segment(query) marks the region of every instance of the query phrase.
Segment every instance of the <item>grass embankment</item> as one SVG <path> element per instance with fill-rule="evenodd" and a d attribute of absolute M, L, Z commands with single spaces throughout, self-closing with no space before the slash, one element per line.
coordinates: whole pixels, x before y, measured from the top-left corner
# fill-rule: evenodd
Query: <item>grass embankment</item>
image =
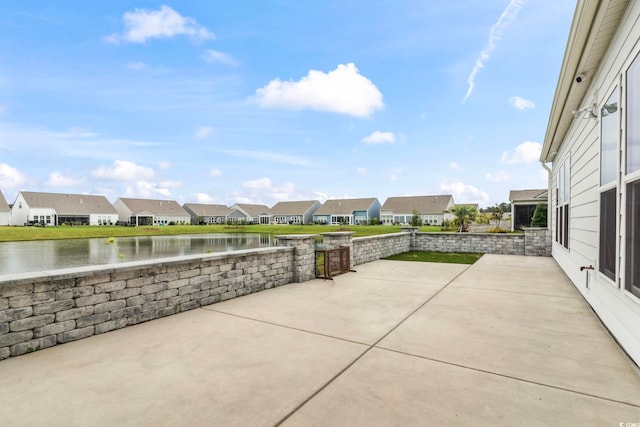
<path fill-rule="evenodd" d="M 99 238 L 133 236 L 174 235 L 224 233 L 259 233 L 276 235 L 285 234 L 317 234 L 339 230 L 343 231 L 348 229 L 355 232 L 354 237 L 359 237 L 400 232 L 401 226 L 366 226 L 362 225 L 354 226 L 302 225 L 254 225 L 238 226 L 216 225 L 174 225 L 172 226 L 145 226 L 133 227 L 111 226 L 82 226 L 60 227 L 0 227 L 0 242 L 9 241 L 42 240 L 85 238 Z M 439 227 L 424 226 L 419 231 L 440 231 Z"/>
<path fill-rule="evenodd" d="M 433 252 L 422 252 L 412 251 L 391 256 L 384 259 L 391 260 L 413 261 L 428 262 L 447 263 L 470 264 L 474 264 L 483 254 L 469 253 L 455 253 Z"/>

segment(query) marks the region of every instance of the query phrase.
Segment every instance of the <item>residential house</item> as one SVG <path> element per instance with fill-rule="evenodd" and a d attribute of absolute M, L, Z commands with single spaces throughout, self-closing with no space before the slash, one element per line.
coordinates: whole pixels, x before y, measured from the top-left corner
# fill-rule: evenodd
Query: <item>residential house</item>
<path fill-rule="evenodd" d="M 120 198 L 113 204 L 118 213 L 120 222 L 124 224 L 143 226 L 141 225 L 163 225 L 188 224 L 192 221 L 190 214 L 174 200 L 161 200 L 128 198 Z"/>
<path fill-rule="evenodd" d="M 433 195 L 431 196 L 388 197 L 381 209 L 382 223 L 386 225 L 399 224 L 410 224 L 414 215 L 417 214 L 424 225 L 441 225 L 445 219 L 453 219 L 453 215 L 447 212 L 454 206 L 453 196 L 449 195 Z"/>
<path fill-rule="evenodd" d="M 11 210 L 6 200 L 1 191 L 0 192 L 0 226 L 6 226 L 10 225 L 11 214 Z"/>
<path fill-rule="evenodd" d="M 203 204 L 187 203 L 182 206 L 191 216 L 191 224 L 224 224 L 227 222 L 228 216 L 233 210 L 224 205 L 214 204 Z"/>
<path fill-rule="evenodd" d="M 379 201 L 375 198 L 359 198 L 357 199 L 331 199 L 326 201 L 313 215 L 313 222 L 321 224 L 344 225 L 368 225 L 373 218 L 380 219 L 380 212 L 381 206 Z"/>
<path fill-rule="evenodd" d="M 548 189 L 531 189 L 529 190 L 511 190 L 509 194 L 509 198 L 511 205 L 511 230 L 514 231 L 523 229 L 523 227 L 529 227 L 535 210 L 539 203 L 547 203 L 548 199 Z"/>
<path fill-rule="evenodd" d="M 270 210 L 271 218 L 271 222 L 277 224 L 311 224 L 313 221 L 313 215 L 321 205 L 319 201 L 315 200 L 308 200 L 306 201 L 285 201 L 276 203 Z"/>
<path fill-rule="evenodd" d="M 269 224 L 271 219 L 270 210 L 266 205 L 252 204 L 238 204 L 238 203 L 231 206 L 232 211 L 228 216 L 231 221 L 236 222 L 244 222 L 248 224 Z"/>
<path fill-rule="evenodd" d="M 552 235 L 552 255 L 610 332 L 635 362 L 640 364 L 640 241 L 640 0 L 612 0 L 604 1 L 578 0 L 551 110 L 540 159 L 545 167 L 551 163 L 549 178 L 549 225 Z"/>
<path fill-rule="evenodd" d="M 93 195 L 66 194 L 20 191 L 11 209 L 11 224 L 21 226 L 37 224 L 48 226 L 67 225 L 108 225 L 115 224 L 119 218 L 113 206 L 104 196 Z"/>

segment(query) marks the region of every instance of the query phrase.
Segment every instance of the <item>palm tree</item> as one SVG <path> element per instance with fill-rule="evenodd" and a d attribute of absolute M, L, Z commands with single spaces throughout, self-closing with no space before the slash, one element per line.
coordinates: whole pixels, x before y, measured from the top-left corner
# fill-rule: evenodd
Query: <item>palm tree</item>
<path fill-rule="evenodd" d="M 453 213 L 459 225 L 459 232 L 467 232 L 469 222 L 475 220 L 477 212 L 475 208 L 465 205 L 457 205 L 450 209 L 449 212 Z"/>

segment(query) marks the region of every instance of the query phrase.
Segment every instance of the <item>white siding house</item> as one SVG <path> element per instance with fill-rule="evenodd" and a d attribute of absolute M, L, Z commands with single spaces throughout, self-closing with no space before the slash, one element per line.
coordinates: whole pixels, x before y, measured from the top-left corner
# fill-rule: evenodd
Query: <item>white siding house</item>
<path fill-rule="evenodd" d="M 0 192 L 0 226 L 6 226 L 10 225 L 11 211 L 11 210 L 3 195 L 1 191 Z"/>
<path fill-rule="evenodd" d="M 65 224 L 70 225 L 104 225 L 115 224 L 118 218 L 117 213 L 112 204 L 103 196 L 34 192 L 20 191 L 12 207 L 11 218 L 11 224 L 19 226 L 38 224 L 45 226 L 53 226 Z"/>
<path fill-rule="evenodd" d="M 640 1 L 615 0 L 597 1 L 578 0 L 555 94 L 541 156 L 542 163 L 551 163 L 549 186 L 549 221 L 552 234 L 552 255 L 624 349 L 636 362 L 640 363 L 640 59 Z"/>
<path fill-rule="evenodd" d="M 381 209 L 381 222 L 386 225 L 397 224 L 410 224 L 415 211 L 418 215 L 424 225 L 441 225 L 445 219 L 452 219 L 453 215 L 447 212 L 455 206 L 452 195 L 434 195 L 432 196 L 418 196 L 396 197 L 388 197 Z"/>
<path fill-rule="evenodd" d="M 321 205 L 319 201 L 315 200 L 309 200 L 307 201 L 286 201 L 276 203 L 270 210 L 271 218 L 271 222 L 275 224 L 310 224 L 313 220 L 313 215 Z"/>
<path fill-rule="evenodd" d="M 147 199 L 125 198 L 120 198 L 113 204 L 118 213 L 120 222 L 133 225 L 160 225 L 191 224 L 191 215 L 174 200 L 161 200 Z"/>
<path fill-rule="evenodd" d="M 233 211 L 229 214 L 229 218 L 236 222 L 241 222 L 243 221 L 249 224 L 269 224 L 271 216 L 269 208 L 265 205 L 251 204 L 235 204 L 230 207 Z"/>
<path fill-rule="evenodd" d="M 313 221 L 320 224 L 343 225 L 365 225 L 370 223 L 373 218 L 380 219 L 381 205 L 379 201 L 375 198 L 362 198 L 358 199 L 334 199 L 326 200 L 324 204 L 316 210 L 313 216 Z"/>
<path fill-rule="evenodd" d="M 182 206 L 191 216 L 191 224 L 224 224 L 227 222 L 228 216 L 233 210 L 224 205 L 204 204 L 187 203 Z"/>

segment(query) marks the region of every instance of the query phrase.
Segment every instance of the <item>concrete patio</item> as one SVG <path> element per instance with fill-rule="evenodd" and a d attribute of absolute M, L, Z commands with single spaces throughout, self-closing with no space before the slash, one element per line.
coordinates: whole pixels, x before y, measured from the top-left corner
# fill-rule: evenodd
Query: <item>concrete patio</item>
<path fill-rule="evenodd" d="M 275 426 L 380 426 L 505 425 L 619 426 L 623 423 L 640 423 L 640 373 L 599 322 L 587 304 L 551 258 L 496 255 L 485 255 L 474 266 L 377 260 L 357 267 L 355 272 L 336 277 L 334 281 L 317 280 L 280 287 L 0 362 L 0 420 L 6 426 Z"/>

